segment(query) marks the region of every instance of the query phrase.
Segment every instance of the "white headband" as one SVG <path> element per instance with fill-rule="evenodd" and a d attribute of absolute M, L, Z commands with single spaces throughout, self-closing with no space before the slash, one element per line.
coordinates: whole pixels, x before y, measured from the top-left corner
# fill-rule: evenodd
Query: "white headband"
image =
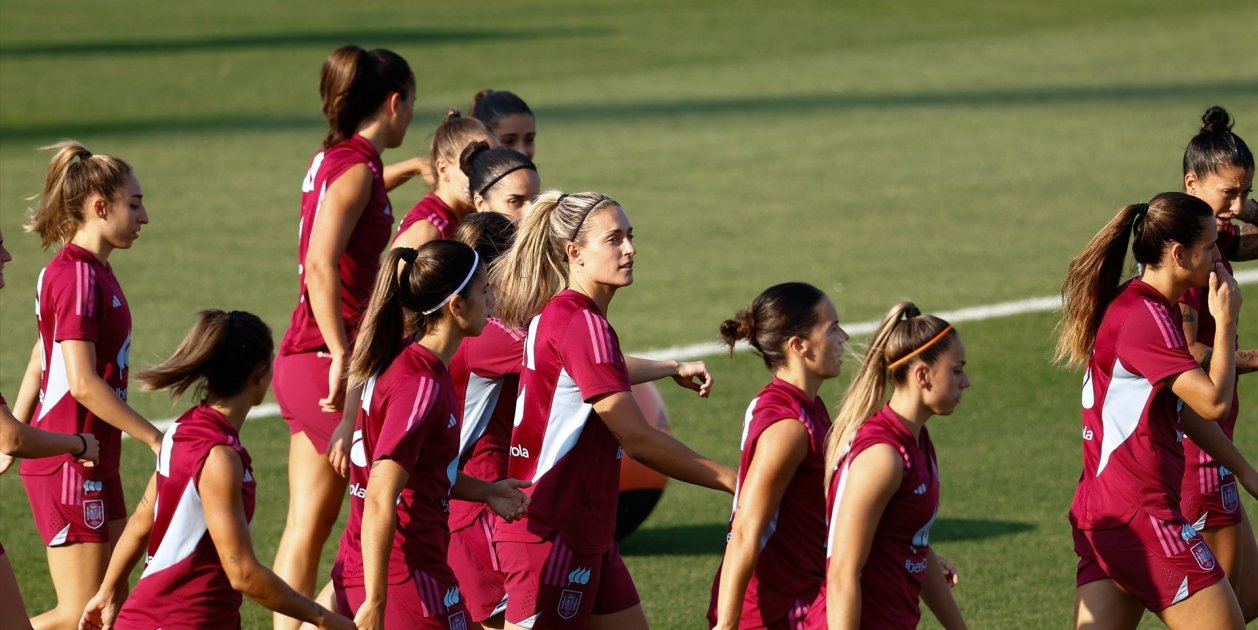
<path fill-rule="evenodd" d="M 473 277 L 479 265 L 479 254 L 473 248 L 474 258 L 474 262 L 465 278 L 459 286 L 447 297 L 435 306 L 422 312 L 423 315 L 429 315 L 439 310 L 452 300 L 453 298 L 464 290 Z"/>

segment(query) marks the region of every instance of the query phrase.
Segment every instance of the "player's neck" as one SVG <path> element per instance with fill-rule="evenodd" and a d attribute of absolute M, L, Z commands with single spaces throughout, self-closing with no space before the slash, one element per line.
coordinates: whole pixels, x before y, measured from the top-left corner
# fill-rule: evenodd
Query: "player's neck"
<path fill-rule="evenodd" d="M 444 184 L 438 186 L 434 193 L 455 215 L 460 221 L 473 211 L 474 208 L 468 205 L 466 201 L 458 191 L 451 190 L 449 186 Z"/>
<path fill-rule="evenodd" d="M 617 287 L 591 281 L 582 276 L 570 276 L 568 288 L 584 295 L 594 301 L 603 316 L 607 317 L 610 304 Z"/>
<path fill-rule="evenodd" d="M 258 396 L 252 391 L 244 391 L 235 396 L 227 398 L 219 398 L 207 397 L 206 404 L 223 415 L 231 425 L 239 431 L 243 424 L 249 411 L 254 405 L 254 401 Z"/>
<path fill-rule="evenodd" d="M 792 385 L 803 392 L 810 398 L 815 398 L 819 392 L 820 386 L 825 379 L 821 376 L 814 373 L 802 365 L 789 365 L 783 367 L 775 372 L 775 377 Z"/>
<path fill-rule="evenodd" d="M 382 154 L 386 146 L 386 131 L 383 125 L 378 122 L 374 122 L 355 132 L 371 143 L 378 155 Z"/>
<path fill-rule="evenodd" d="M 896 388 L 893 393 L 889 404 L 893 412 L 901 419 L 912 434 L 915 440 L 920 440 L 920 433 L 925 424 L 933 414 L 932 410 L 924 404 L 919 394 L 906 388 Z"/>
<path fill-rule="evenodd" d="M 1141 280 L 1159 292 L 1168 304 L 1176 304 L 1191 285 L 1185 280 L 1177 279 L 1169 267 L 1163 268 L 1145 267 L 1144 271 L 1141 276 Z"/>
<path fill-rule="evenodd" d="M 453 330 L 446 330 L 444 320 L 431 332 L 419 340 L 419 344 L 437 356 L 447 367 L 464 337 L 463 333 Z"/>
<path fill-rule="evenodd" d="M 102 263 L 106 263 L 110 254 L 114 248 L 105 238 L 91 231 L 81 229 L 75 233 L 70 242 L 79 247 L 91 253 Z"/>

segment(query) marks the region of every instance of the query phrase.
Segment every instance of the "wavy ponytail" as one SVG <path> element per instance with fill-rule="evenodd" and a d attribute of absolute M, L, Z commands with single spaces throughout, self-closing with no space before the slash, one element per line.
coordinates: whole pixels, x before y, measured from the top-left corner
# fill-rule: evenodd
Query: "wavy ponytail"
<path fill-rule="evenodd" d="M 900 302 L 891 308 L 881 321 L 868 346 L 860 368 L 844 396 L 835 420 L 828 433 L 825 446 L 826 485 L 828 489 L 837 464 L 848 449 L 852 439 L 864 421 L 878 411 L 884 404 L 888 379 L 895 386 L 905 385 L 913 365 L 921 363 L 931 365 L 952 347 L 957 337 L 956 330 L 950 330 L 947 322 L 936 316 L 922 313 L 912 301 Z M 941 335 L 945 335 L 933 343 L 929 342 Z"/>
<path fill-rule="evenodd" d="M 30 220 L 24 230 L 40 234 L 42 246 L 46 249 L 54 243 L 69 241 L 85 220 L 84 206 L 89 196 L 96 193 L 111 202 L 133 172 L 125 161 L 109 155 L 95 155 L 79 142 L 72 140 L 64 140 L 58 143 L 40 148 L 43 150 L 56 150 L 45 173 L 45 181 L 38 207 L 31 211 Z"/>
<path fill-rule="evenodd" d="M 567 286 L 568 262 L 565 249 L 568 242 L 582 243 L 587 232 L 587 218 L 598 211 L 619 206 L 616 201 L 605 195 L 589 192 L 565 194 L 552 190 L 540 194 L 530 207 L 510 249 L 490 267 L 490 285 L 494 287 L 498 318 L 509 326 L 523 329 L 551 298 Z"/>
<path fill-rule="evenodd" d="M 736 313 L 734 317 L 722 323 L 719 330 L 723 341 L 730 348 L 731 356 L 737 340 L 746 339 L 762 358 L 769 370 L 775 370 L 786 363 L 786 342 L 793 337 L 807 337 L 818 321 L 816 307 L 826 296 L 821 290 L 807 283 L 792 282 L 775 285 L 762 292 L 753 302 L 750 308 Z"/>
<path fill-rule="evenodd" d="M 402 57 L 386 49 L 365 50 L 357 45 L 347 45 L 333 51 L 325 61 L 321 72 L 320 91 L 322 99 L 322 111 L 329 124 L 329 130 L 323 144 L 324 148 L 329 148 L 352 137 L 364 123 L 371 120 L 392 93 L 406 94 L 415 87 L 414 77 L 408 64 Z"/>
<path fill-rule="evenodd" d="M 135 377 L 147 391 L 169 390 L 172 399 L 178 399 L 187 389 L 195 387 L 197 398 L 204 398 L 206 394 L 218 398 L 228 398 L 240 393 L 259 367 L 269 367 L 274 347 L 271 332 L 268 326 L 254 314 L 243 311 L 225 312 L 216 308 L 200 311 L 198 320 L 169 359 L 158 365 L 145 370 Z"/>

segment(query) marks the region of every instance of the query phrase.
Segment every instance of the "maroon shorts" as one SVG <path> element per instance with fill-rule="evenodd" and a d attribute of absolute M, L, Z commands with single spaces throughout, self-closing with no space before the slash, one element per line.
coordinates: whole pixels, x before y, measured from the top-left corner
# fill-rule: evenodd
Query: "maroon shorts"
<path fill-rule="evenodd" d="M 1140 510 L 1126 525 L 1109 529 L 1087 530 L 1073 529 L 1075 550 L 1080 559 L 1077 570 L 1077 587 L 1102 579 L 1110 579 L 1152 612 L 1159 612 L 1224 579 L 1224 575 L 1207 544 L 1187 520 L 1163 521 Z"/>
<path fill-rule="evenodd" d="M 811 608 L 816 604 L 821 585 L 819 584 L 805 592 L 799 593 L 782 593 L 771 585 L 760 580 L 753 574 L 748 583 L 743 601 L 738 627 L 747 630 L 796 630 L 807 628 L 806 622 Z M 717 610 L 721 572 L 719 570 L 713 582 L 708 613 L 709 627 L 715 626 L 717 619 Z M 824 599 L 822 605 L 824 610 Z"/>
<path fill-rule="evenodd" d="M 388 585 L 384 624 L 385 630 L 467 630 L 471 624 L 468 612 L 463 602 L 458 585 L 442 583 L 417 569 L 410 577 L 401 583 Z M 339 571 L 334 570 L 333 579 L 337 611 L 352 619 L 365 599 L 365 586 L 344 586 L 339 579 Z"/>
<path fill-rule="evenodd" d="M 1229 470 L 1207 456 L 1202 452 L 1203 458 L 1209 461 L 1194 464 L 1190 462 L 1185 471 L 1185 482 L 1182 486 L 1180 507 L 1183 514 L 1194 526 L 1198 531 L 1208 528 L 1240 525 L 1242 510 L 1239 485 L 1236 476 Z"/>
<path fill-rule="evenodd" d="M 480 623 L 505 610 L 506 578 L 502 572 L 491 542 L 496 518 L 489 509 L 483 509 L 478 517 L 468 526 L 460 530 L 451 532 L 447 561 L 456 576 L 467 607 L 474 621 Z"/>
<path fill-rule="evenodd" d="M 540 542 L 497 541 L 495 546 L 506 580 L 507 601 L 506 622 L 525 628 L 585 628 L 590 626 L 590 616 L 616 613 L 640 604 L 636 588 L 616 547 L 602 553 L 582 554 L 570 549 L 555 532 Z"/>
<path fill-rule="evenodd" d="M 272 387 L 283 418 L 287 421 L 291 434 L 304 433 L 319 453 L 326 453 L 331 437 L 341 420 L 341 412 L 324 412 L 317 401 L 328 396 L 328 373 L 331 362 L 330 356 L 323 351 L 276 356 Z"/>
<path fill-rule="evenodd" d="M 125 519 L 128 515 L 120 477 L 98 480 L 86 479 L 82 465 L 67 462 L 49 475 L 23 475 L 22 480 L 28 496 L 36 526 L 46 545 L 52 547 L 73 543 L 109 543 L 111 538 L 108 524 L 112 521 Z"/>

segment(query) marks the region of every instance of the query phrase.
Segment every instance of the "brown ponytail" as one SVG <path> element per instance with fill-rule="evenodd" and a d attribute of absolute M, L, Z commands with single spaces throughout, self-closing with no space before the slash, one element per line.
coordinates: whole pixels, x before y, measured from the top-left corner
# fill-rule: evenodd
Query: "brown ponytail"
<path fill-rule="evenodd" d="M 830 483 L 835 467 L 863 422 L 883 406 L 888 379 L 895 387 L 906 384 L 912 366 L 921 363 L 931 365 L 952 347 L 957 337 L 956 331 L 945 321 L 933 315 L 923 315 L 912 301 L 902 301 L 891 308 L 881 321 L 868 346 L 860 368 L 844 397 L 826 439 L 826 488 L 830 488 Z"/>
<path fill-rule="evenodd" d="M 197 396 L 203 398 L 206 394 L 219 398 L 231 397 L 241 392 L 259 367 L 269 366 L 274 348 L 270 328 L 254 314 L 242 311 L 225 312 L 217 309 L 208 309 L 200 312 L 198 320 L 172 356 L 163 363 L 145 370 L 135 377 L 147 391 L 169 390 L 172 398 L 178 398 L 188 389 L 195 386 Z"/>
<path fill-rule="evenodd" d="M 1058 335 L 1054 360 L 1059 363 L 1078 366 L 1085 365 L 1092 350 L 1105 308 L 1118 294 L 1123 275 L 1129 239 L 1133 236 L 1131 251 L 1136 262 L 1155 269 L 1161 265 L 1168 245 L 1174 242 L 1190 248 L 1205 230 L 1206 220 L 1212 220 L 1212 210 L 1206 202 L 1185 193 L 1162 193 L 1146 204 L 1134 204 L 1123 207 L 1071 262 L 1062 286 L 1063 310 L 1057 327 Z"/>
<path fill-rule="evenodd" d="M 495 288 L 496 309 L 500 319 L 509 326 L 523 329 L 550 299 L 567 286 L 568 262 L 565 248 L 568 242 L 582 243 L 587 232 L 587 217 L 598 211 L 619 206 L 617 202 L 605 195 L 589 192 L 565 194 L 553 189 L 540 194 L 530 207 L 510 249 L 491 266 L 489 283 Z"/>
<path fill-rule="evenodd" d="M 349 385 L 355 386 L 363 383 L 386 368 L 408 343 L 423 337 L 446 313 L 445 308 L 426 313 L 451 296 L 471 273 L 481 273 L 476 254 L 470 247 L 458 241 L 438 240 L 428 242 L 416 249 L 395 247 L 386 255 L 357 335 L 349 369 Z M 463 288 L 465 293 L 471 285 L 469 281 Z"/>
<path fill-rule="evenodd" d="M 734 317 L 722 323 L 720 327 L 721 337 L 732 353 L 736 342 L 745 338 L 760 355 L 769 369 L 774 370 L 786 363 L 786 342 L 793 337 L 807 337 L 818 321 L 816 307 L 826 296 L 822 291 L 807 283 L 791 282 L 776 285 L 765 290 L 753 302 L 750 309 L 739 311 Z"/>
<path fill-rule="evenodd" d="M 397 54 L 385 49 L 366 50 L 354 45 L 347 45 L 333 51 L 326 60 L 322 69 L 320 87 L 323 114 L 329 123 L 329 131 L 324 141 L 324 148 L 329 148 L 350 138 L 379 111 L 390 95 L 396 93 L 408 94 L 415 86 L 414 77 L 406 61 Z"/>
<path fill-rule="evenodd" d="M 450 108 L 434 133 L 429 152 L 429 157 L 434 174 L 436 172 L 438 159 L 443 160 L 456 169 L 460 168 L 460 159 L 467 146 L 475 141 L 486 138 L 492 139 L 493 135 L 483 123 L 476 119 L 463 117 L 457 109 Z"/>
<path fill-rule="evenodd" d="M 96 194 L 112 201 L 132 173 L 131 167 L 121 159 L 107 155 L 94 155 L 82 144 L 73 140 L 65 140 L 40 149 L 56 151 L 49 163 L 38 207 L 33 210 L 25 230 L 39 234 L 45 250 L 54 243 L 69 241 L 85 220 L 84 206 L 89 196 Z"/>

